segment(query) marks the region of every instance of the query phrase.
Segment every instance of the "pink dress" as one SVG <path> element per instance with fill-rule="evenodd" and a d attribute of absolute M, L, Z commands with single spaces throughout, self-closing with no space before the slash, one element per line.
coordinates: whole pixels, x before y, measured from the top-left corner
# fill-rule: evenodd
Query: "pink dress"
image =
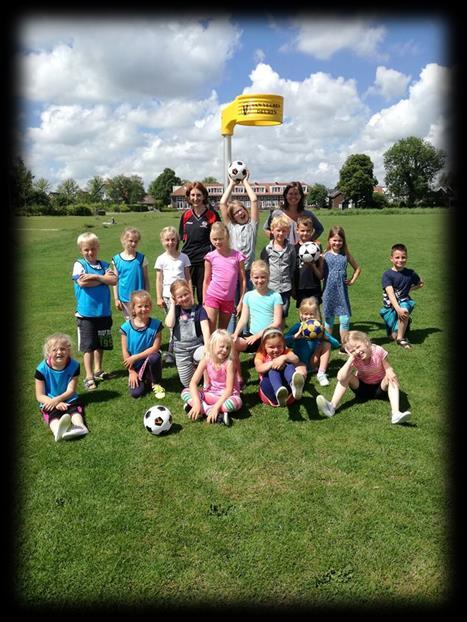
<path fill-rule="evenodd" d="M 219 300 L 230 301 L 234 301 L 239 274 L 239 263 L 245 260 L 245 255 L 238 251 L 232 249 L 227 257 L 223 256 L 217 249 L 205 255 L 205 260 L 211 262 L 212 273 L 212 277 L 206 293 L 206 297 L 210 296 Z"/>

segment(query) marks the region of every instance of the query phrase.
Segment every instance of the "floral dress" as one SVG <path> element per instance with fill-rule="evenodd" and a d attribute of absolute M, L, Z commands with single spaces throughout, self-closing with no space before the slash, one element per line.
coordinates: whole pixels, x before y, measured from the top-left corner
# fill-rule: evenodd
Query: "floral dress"
<path fill-rule="evenodd" d="M 348 287 L 345 283 L 347 276 L 347 267 L 348 261 L 346 255 L 342 254 L 336 254 L 329 251 L 324 254 L 324 285 L 322 299 L 323 297 L 323 313 L 325 318 L 331 318 L 342 315 L 351 315 L 351 310 L 348 292 Z"/>

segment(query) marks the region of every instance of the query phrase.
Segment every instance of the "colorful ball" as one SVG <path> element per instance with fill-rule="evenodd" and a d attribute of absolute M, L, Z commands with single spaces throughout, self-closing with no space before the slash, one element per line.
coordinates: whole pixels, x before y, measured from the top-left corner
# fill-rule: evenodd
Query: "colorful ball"
<path fill-rule="evenodd" d="M 300 327 L 300 331 L 302 336 L 308 339 L 315 339 L 322 338 L 324 334 L 324 329 L 322 324 L 319 320 L 313 319 L 309 319 L 301 322 Z"/>

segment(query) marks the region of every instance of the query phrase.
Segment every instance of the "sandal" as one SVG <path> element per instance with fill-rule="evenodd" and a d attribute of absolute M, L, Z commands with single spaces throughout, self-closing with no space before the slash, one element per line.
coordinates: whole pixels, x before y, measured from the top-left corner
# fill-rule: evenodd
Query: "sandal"
<path fill-rule="evenodd" d="M 152 390 L 154 394 L 157 399 L 164 399 L 166 395 L 165 389 L 160 385 L 159 384 L 156 384 L 152 385 Z"/>
<path fill-rule="evenodd" d="M 97 388 L 94 378 L 85 378 L 83 382 L 86 389 L 86 390 L 91 391 L 96 389 Z"/>
<path fill-rule="evenodd" d="M 411 349 L 411 347 L 412 347 L 410 343 L 407 339 L 403 338 L 404 339 L 396 339 L 396 343 L 405 349 Z"/>
<path fill-rule="evenodd" d="M 94 373 L 93 376 L 94 380 L 97 381 L 105 380 L 110 378 L 110 374 L 102 370 L 99 371 Z"/>

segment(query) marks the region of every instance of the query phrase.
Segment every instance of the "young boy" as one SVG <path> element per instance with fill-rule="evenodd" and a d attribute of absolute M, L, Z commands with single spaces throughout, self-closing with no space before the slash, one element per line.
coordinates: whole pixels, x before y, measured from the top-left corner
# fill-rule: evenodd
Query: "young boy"
<path fill-rule="evenodd" d="M 385 323 L 388 336 L 405 349 L 410 349 L 411 345 L 406 336 L 411 320 L 410 319 L 415 303 L 410 297 L 410 292 L 423 286 L 423 281 L 417 273 L 410 269 L 406 268 L 407 258 L 407 247 L 403 244 L 396 244 L 392 246 L 390 260 L 393 267 L 382 274 L 383 306 L 379 312 Z"/>
<path fill-rule="evenodd" d="M 111 310 L 111 296 L 110 287 L 116 285 L 117 277 L 107 262 L 98 259 L 99 241 L 96 235 L 90 232 L 86 232 L 78 236 L 77 243 L 83 257 L 74 263 L 72 277 L 76 302 L 76 315 L 78 330 L 78 348 L 83 354 L 83 360 L 86 376 L 84 380 L 84 386 L 88 391 L 96 389 L 96 381 L 102 380 L 109 376 L 102 370 L 103 350 L 113 350 L 111 330 L 112 323 Z"/>
<path fill-rule="evenodd" d="M 288 241 L 288 237 L 290 229 L 290 220 L 285 216 L 277 216 L 272 219 L 271 224 L 271 231 L 273 238 L 262 251 L 260 257 L 269 265 L 269 287 L 272 291 L 280 293 L 283 301 L 283 318 L 287 318 L 293 286 L 296 260 L 295 246 Z"/>
<path fill-rule="evenodd" d="M 324 260 L 322 254 L 317 261 L 305 262 L 300 258 L 299 253 L 300 248 L 305 242 L 312 241 L 315 232 L 312 220 L 309 216 L 300 216 L 297 220 L 297 230 L 299 241 L 295 247 L 296 251 L 296 267 L 294 277 L 294 287 L 296 302 L 296 307 L 299 308 L 302 301 L 307 298 L 311 297 L 315 297 L 320 305 L 322 301 L 322 296 L 321 281 L 323 277 L 323 268 Z M 320 243 L 315 241 L 315 242 L 321 250 Z"/>

